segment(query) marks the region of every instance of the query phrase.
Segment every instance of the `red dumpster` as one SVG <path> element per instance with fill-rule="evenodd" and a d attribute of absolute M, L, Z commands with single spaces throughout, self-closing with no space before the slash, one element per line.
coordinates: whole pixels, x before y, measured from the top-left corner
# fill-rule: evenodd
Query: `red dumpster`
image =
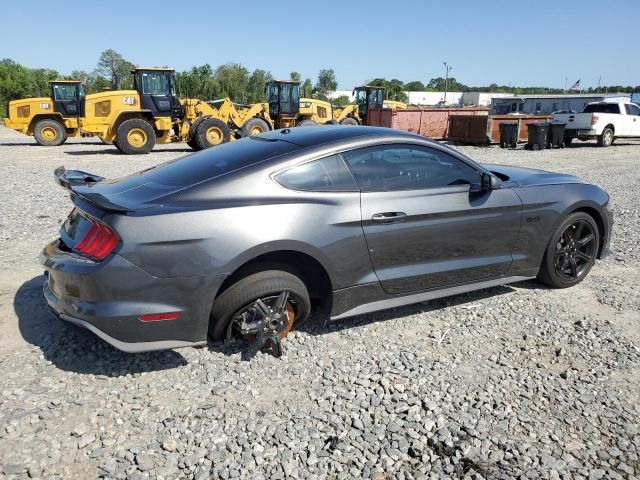
<path fill-rule="evenodd" d="M 377 108 L 370 108 L 368 112 L 368 125 L 375 126 L 380 126 L 408 131 L 433 139 L 448 139 L 449 120 L 451 116 L 460 115 L 474 115 L 488 116 L 488 108 L 419 108 L 397 109 L 396 110 Z"/>

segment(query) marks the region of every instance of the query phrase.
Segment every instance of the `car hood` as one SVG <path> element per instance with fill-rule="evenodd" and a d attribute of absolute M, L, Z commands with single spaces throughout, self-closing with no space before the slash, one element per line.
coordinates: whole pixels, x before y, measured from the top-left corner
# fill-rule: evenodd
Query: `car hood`
<path fill-rule="evenodd" d="M 583 183 L 579 177 L 573 175 L 523 167 L 489 164 L 483 164 L 482 166 L 493 173 L 505 181 L 511 181 L 516 183 L 521 186 L 547 185 L 556 184 L 579 183 Z"/>

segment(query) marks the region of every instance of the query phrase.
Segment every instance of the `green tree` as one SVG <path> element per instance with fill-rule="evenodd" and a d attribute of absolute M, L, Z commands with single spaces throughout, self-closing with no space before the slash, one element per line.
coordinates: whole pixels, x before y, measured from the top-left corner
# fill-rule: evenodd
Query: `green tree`
<path fill-rule="evenodd" d="M 243 103 L 247 103 L 248 99 L 248 94 L 249 72 L 245 67 L 239 64 L 230 63 L 217 67 L 213 75 L 217 90 L 217 97 L 228 97 L 237 102 Z"/>
<path fill-rule="evenodd" d="M 248 82 L 247 103 L 257 103 L 265 101 L 265 84 L 273 79 L 273 78 L 270 72 L 261 69 L 257 69 L 252 72 Z"/>
<path fill-rule="evenodd" d="M 426 88 L 424 84 L 420 81 L 413 81 L 406 83 L 404 86 L 404 90 L 413 92 L 418 91 L 425 91 Z"/>
<path fill-rule="evenodd" d="M 301 97 L 304 97 L 308 98 L 312 97 L 313 93 L 313 85 L 311 79 L 307 78 L 306 78 L 304 82 L 302 83 L 301 88 Z"/>
<path fill-rule="evenodd" d="M 347 96 L 342 95 L 338 97 L 331 100 L 332 105 L 337 106 L 341 106 L 339 107 L 345 106 L 351 103 L 350 98 Z"/>
<path fill-rule="evenodd" d="M 301 74 L 298 72 L 294 71 L 290 73 L 290 80 L 293 81 L 297 82 L 301 82 Z"/>
<path fill-rule="evenodd" d="M 447 81 L 444 77 L 437 77 L 431 79 L 427 85 L 427 87 L 436 91 L 445 91 L 445 82 L 448 91 L 467 91 L 470 89 L 465 85 L 460 83 L 453 77 L 449 77 Z"/>
<path fill-rule="evenodd" d="M 333 69 L 322 69 L 319 73 L 317 82 L 316 83 L 314 89 L 317 95 L 321 99 L 326 100 L 329 94 L 337 89 L 337 80 Z"/>
<path fill-rule="evenodd" d="M 133 78 L 131 72 L 135 65 L 124 59 L 121 54 L 111 49 L 107 49 L 100 54 L 95 74 L 103 77 L 107 79 L 111 82 L 111 88 L 116 89 L 130 89 L 133 85 Z"/>

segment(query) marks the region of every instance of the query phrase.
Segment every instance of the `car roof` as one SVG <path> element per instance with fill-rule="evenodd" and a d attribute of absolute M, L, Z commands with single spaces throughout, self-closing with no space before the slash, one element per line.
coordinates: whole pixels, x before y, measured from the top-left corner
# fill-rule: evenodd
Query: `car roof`
<path fill-rule="evenodd" d="M 403 138 L 419 138 L 426 141 L 426 138 L 404 131 L 382 127 L 353 126 L 331 125 L 316 126 L 289 128 L 281 129 L 264 133 L 258 136 L 267 139 L 285 141 L 303 147 L 311 147 L 341 141 L 346 141 L 357 138 L 362 138 L 380 136 Z"/>

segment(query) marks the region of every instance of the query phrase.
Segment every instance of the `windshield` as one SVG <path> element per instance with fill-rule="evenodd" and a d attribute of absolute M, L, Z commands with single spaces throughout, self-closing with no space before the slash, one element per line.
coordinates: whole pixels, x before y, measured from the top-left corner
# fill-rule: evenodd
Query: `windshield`
<path fill-rule="evenodd" d="M 155 95 L 168 95 L 175 96 L 175 86 L 172 77 L 173 77 L 171 72 L 141 72 L 141 86 L 142 94 Z"/>
<path fill-rule="evenodd" d="M 76 90 L 77 84 L 68 83 L 70 84 L 53 84 L 53 90 L 54 100 L 58 101 L 75 100 L 76 98 Z"/>
<path fill-rule="evenodd" d="M 373 89 L 370 91 L 369 102 L 369 106 L 372 107 L 380 107 L 383 105 L 384 99 L 383 90 L 381 89 Z"/>
<path fill-rule="evenodd" d="M 590 104 L 585 107 L 583 113 L 602 113 L 619 114 L 620 112 L 619 105 L 614 103 L 597 103 L 595 104 Z"/>

